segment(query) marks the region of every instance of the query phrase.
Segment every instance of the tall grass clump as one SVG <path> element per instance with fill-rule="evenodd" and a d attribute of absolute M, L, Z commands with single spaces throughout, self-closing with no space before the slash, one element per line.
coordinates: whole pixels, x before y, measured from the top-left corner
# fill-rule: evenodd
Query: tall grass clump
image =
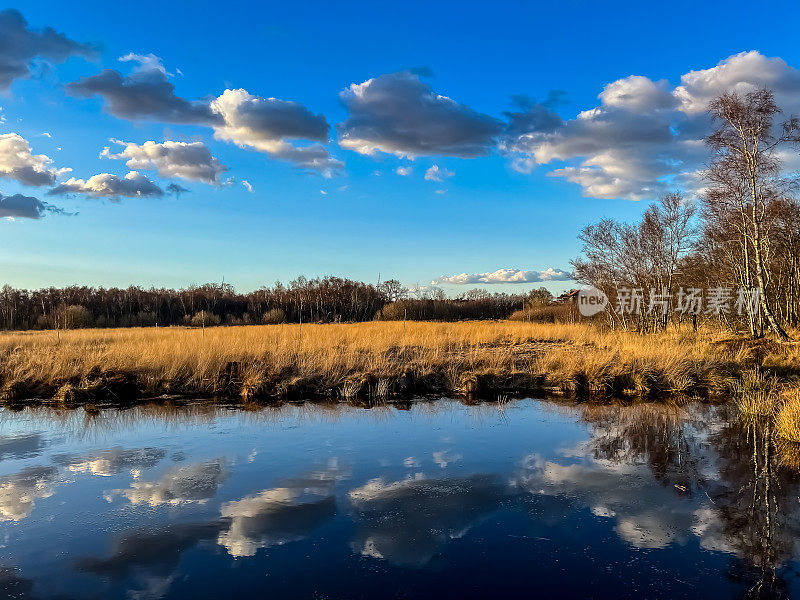
<path fill-rule="evenodd" d="M 800 443 L 800 386 L 795 386 L 784 391 L 782 402 L 776 418 L 776 432 L 778 436 L 790 442 Z"/>
<path fill-rule="evenodd" d="M 780 386 L 776 377 L 766 374 L 759 370 L 755 369 L 743 373 L 739 383 L 736 387 L 737 396 L 736 401 L 740 414 L 746 418 L 774 418 L 780 407 Z"/>

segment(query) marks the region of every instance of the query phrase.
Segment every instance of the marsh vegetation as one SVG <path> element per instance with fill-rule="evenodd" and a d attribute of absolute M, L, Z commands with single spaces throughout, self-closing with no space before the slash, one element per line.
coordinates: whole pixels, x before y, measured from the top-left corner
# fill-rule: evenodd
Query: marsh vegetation
<path fill-rule="evenodd" d="M 606 329 L 583 323 L 544 324 L 521 321 L 476 321 L 455 323 L 377 322 L 351 324 L 290 324 L 217 328 L 146 328 L 26 332 L 0 334 L 0 372 L 2 396 L 5 402 L 23 402 L 30 398 L 53 399 L 66 405 L 105 402 L 134 402 L 142 398 L 178 395 L 236 398 L 245 401 L 264 401 L 308 397 L 323 397 L 383 401 L 419 393 L 452 394 L 493 399 L 500 393 L 521 394 L 536 391 L 603 397 L 660 397 L 679 394 L 722 398 L 741 388 L 742 375 L 756 369 L 787 382 L 799 371 L 800 349 L 796 345 L 731 336 L 722 331 L 678 327 L 653 335 Z"/>

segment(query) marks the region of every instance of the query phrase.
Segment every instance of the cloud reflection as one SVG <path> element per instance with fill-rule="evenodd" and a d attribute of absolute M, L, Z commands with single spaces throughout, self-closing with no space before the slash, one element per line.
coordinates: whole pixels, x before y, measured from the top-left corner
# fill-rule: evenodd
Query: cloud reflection
<path fill-rule="evenodd" d="M 218 543 L 226 548 L 232 557 L 254 556 L 258 549 L 298 541 L 307 537 L 315 530 L 333 518 L 337 512 L 334 491 L 335 482 L 347 475 L 334 464 L 327 469 L 304 478 L 291 479 L 277 487 L 266 489 L 255 495 L 224 504 L 221 509 L 221 516 L 229 522 L 229 526 L 219 533 Z"/>
<path fill-rule="evenodd" d="M 378 478 L 350 492 L 349 497 L 358 527 L 351 544 L 353 550 L 363 555 L 386 560 L 396 565 L 418 567 L 425 565 L 450 540 L 461 537 L 472 527 L 496 509 L 508 492 L 508 488 L 493 476 L 475 475 L 470 477 L 433 479 L 416 478 L 386 483 Z"/>
<path fill-rule="evenodd" d="M 0 461 L 7 458 L 16 459 L 31 458 L 40 455 L 45 445 L 45 441 L 40 433 L 36 432 L 27 434 L 0 437 Z"/>
<path fill-rule="evenodd" d="M 57 474 L 57 469 L 50 466 L 36 466 L 27 468 L 17 473 L 0 478 L 0 521 L 19 521 L 29 516 L 34 507 L 35 500 L 50 497 L 53 493 L 53 487 Z"/>
<path fill-rule="evenodd" d="M 165 451 L 157 448 L 148 447 L 131 449 L 124 449 L 120 447 L 115 447 L 84 456 L 62 455 L 54 457 L 53 461 L 66 467 L 71 471 L 78 473 L 90 473 L 94 475 L 108 477 L 119 473 L 125 470 L 129 470 L 137 474 L 142 470 L 156 465 L 165 455 Z"/>
<path fill-rule="evenodd" d="M 227 471 L 222 459 L 216 459 L 211 461 L 170 469 L 157 481 L 133 481 L 129 488 L 113 490 L 106 495 L 106 499 L 110 501 L 118 495 L 128 499 L 132 505 L 146 504 L 155 507 L 161 505 L 176 505 L 192 503 L 204 503 L 215 495 L 220 484 L 227 476 Z"/>

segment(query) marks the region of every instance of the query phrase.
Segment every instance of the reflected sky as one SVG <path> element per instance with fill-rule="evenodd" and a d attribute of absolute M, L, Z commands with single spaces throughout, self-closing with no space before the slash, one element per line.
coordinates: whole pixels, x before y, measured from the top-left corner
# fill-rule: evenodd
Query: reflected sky
<path fill-rule="evenodd" d="M 627 407 L 528 400 L 473 406 L 442 400 L 414 403 L 410 410 L 366 409 L 340 405 L 293 404 L 253 411 L 205 404 L 165 408 L 145 406 L 87 416 L 84 412 L 37 409 L 0 412 L 0 595 L 36 598 L 198 598 L 256 594 L 284 598 L 465 597 L 586 597 L 791 597 L 800 594 L 797 571 L 800 552 L 800 477 L 775 444 L 767 425 L 737 422 L 726 406 L 640 404 Z"/>

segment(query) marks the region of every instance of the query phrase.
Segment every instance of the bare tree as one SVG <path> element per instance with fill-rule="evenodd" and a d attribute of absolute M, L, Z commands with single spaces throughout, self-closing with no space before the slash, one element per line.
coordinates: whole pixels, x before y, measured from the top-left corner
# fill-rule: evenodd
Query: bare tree
<path fill-rule="evenodd" d="M 782 123 L 780 127 L 774 128 L 774 117 L 780 112 L 769 89 L 760 89 L 741 96 L 734 92 L 728 92 L 711 102 L 708 109 L 716 128 L 706 141 L 713 152 L 712 162 L 705 174 L 709 185 L 704 197 L 707 214 L 738 232 L 744 283 L 758 290 L 760 301 L 760 312 L 770 328 L 784 341 L 790 338 L 776 318 L 767 296 L 769 280 L 767 265 L 771 232 L 767 225 L 770 206 L 787 194 L 795 182 L 782 174 L 782 164 L 779 153 L 800 142 L 800 121 L 793 117 Z M 755 315 L 751 315 L 751 334 L 757 335 Z"/>
<path fill-rule="evenodd" d="M 397 279 L 390 279 L 378 285 L 378 289 L 385 294 L 388 302 L 394 302 L 407 296 L 408 291 Z"/>
<path fill-rule="evenodd" d="M 695 217 L 696 207 L 679 193 L 668 193 L 649 206 L 638 223 L 630 224 L 608 219 L 587 226 L 578 236 L 582 244 L 582 257 L 571 262 L 576 280 L 590 284 L 604 291 L 612 299 L 616 290 L 622 287 L 640 288 L 667 297 L 672 295 L 681 263 L 693 247 L 696 236 Z M 662 328 L 668 324 L 669 306 L 657 313 L 634 315 L 614 315 L 627 327 L 629 318 L 633 318 L 641 329 L 655 326 L 658 317 Z"/>

